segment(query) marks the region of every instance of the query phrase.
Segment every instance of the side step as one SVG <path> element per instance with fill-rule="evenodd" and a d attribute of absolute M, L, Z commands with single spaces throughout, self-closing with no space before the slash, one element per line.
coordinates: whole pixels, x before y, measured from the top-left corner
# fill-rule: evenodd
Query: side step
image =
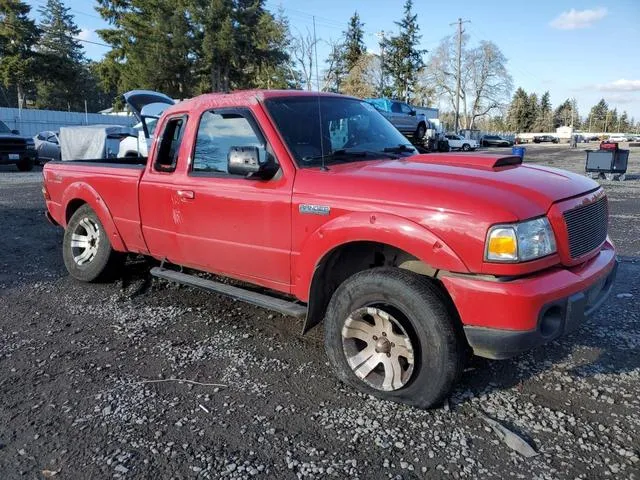
<path fill-rule="evenodd" d="M 153 267 L 150 272 L 153 276 L 185 285 L 215 292 L 221 294 L 277 312 L 298 318 L 304 318 L 307 313 L 307 308 L 300 304 L 273 297 L 215 281 L 204 279 L 200 277 L 158 267 Z"/>

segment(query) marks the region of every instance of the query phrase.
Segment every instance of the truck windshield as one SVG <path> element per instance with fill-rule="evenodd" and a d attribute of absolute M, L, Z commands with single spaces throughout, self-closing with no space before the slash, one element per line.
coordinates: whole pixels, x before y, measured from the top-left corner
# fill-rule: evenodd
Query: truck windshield
<path fill-rule="evenodd" d="M 1 121 L 0 122 L 0 133 L 11 133 L 11 131 L 7 125 Z"/>
<path fill-rule="evenodd" d="M 363 101 L 344 97 L 318 96 L 300 96 L 269 99 L 265 101 L 266 106 L 295 159 L 299 167 L 317 167 L 323 164 L 352 162 L 369 159 L 396 157 L 388 152 L 404 156 L 413 155 L 417 152 L 403 135 L 371 105 Z"/>

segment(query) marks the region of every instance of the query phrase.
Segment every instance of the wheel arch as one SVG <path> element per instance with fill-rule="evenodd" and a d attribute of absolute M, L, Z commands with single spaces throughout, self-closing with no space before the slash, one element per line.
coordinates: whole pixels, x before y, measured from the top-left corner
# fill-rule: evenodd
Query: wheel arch
<path fill-rule="evenodd" d="M 96 213 L 108 236 L 113 249 L 125 253 L 127 249 L 120 235 L 110 212 L 106 204 L 98 192 L 86 183 L 79 182 L 70 185 L 65 191 L 62 202 L 64 214 L 64 222 L 63 226 L 66 227 L 72 215 L 80 208 L 86 204 Z"/>
<path fill-rule="evenodd" d="M 468 271 L 461 259 L 443 242 L 426 228 L 402 218 L 384 214 L 373 215 L 354 214 L 350 221 L 339 218 L 333 221 L 350 225 L 332 226 L 327 225 L 312 235 L 299 259 L 295 296 L 308 302 L 307 318 L 303 327 L 303 334 L 321 322 L 332 294 L 339 285 L 350 276 L 360 271 L 381 266 L 396 267 L 429 277 L 435 277 L 439 270 L 463 272 Z"/>

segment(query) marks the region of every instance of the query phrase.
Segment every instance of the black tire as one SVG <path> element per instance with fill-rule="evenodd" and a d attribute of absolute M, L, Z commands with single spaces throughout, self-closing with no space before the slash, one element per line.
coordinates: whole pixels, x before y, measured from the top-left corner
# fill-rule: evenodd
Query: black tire
<path fill-rule="evenodd" d="M 18 170 L 22 172 L 24 172 L 31 171 L 34 167 L 34 160 L 31 158 L 26 157 L 17 162 L 17 166 Z"/>
<path fill-rule="evenodd" d="M 66 226 L 63 242 L 63 260 L 70 275 L 76 279 L 85 282 L 92 282 L 105 281 L 114 279 L 124 261 L 124 254 L 113 250 L 106 232 L 98 217 L 89 205 L 82 205 L 73 215 Z M 89 237 L 89 232 L 80 223 L 89 220 L 98 233 L 98 238 L 92 246 L 97 247 L 94 255 L 87 259 L 85 263 L 79 264 L 74 257 L 79 256 L 72 245 L 72 238 L 74 234 L 85 229 L 86 236 Z"/>
<path fill-rule="evenodd" d="M 335 291 L 329 304 L 325 319 L 325 348 L 330 362 L 339 379 L 360 391 L 382 399 L 410 405 L 419 408 L 428 408 L 439 405 L 449 393 L 460 375 L 464 364 L 465 348 L 455 315 L 447 305 L 447 300 L 442 292 L 426 278 L 405 270 L 382 267 L 359 272 L 348 279 Z M 343 342 L 342 332 L 346 320 L 359 309 L 373 306 L 391 312 L 401 324 L 412 344 L 414 355 L 412 370 L 406 384 L 394 390 L 380 390 L 356 375 L 348 363 Z"/>
<path fill-rule="evenodd" d="M 417 140 L 422 140 L 426 134 L 426 126 L 424 123 L 420 123 L 414 133 L 414 138 Z"/>
<path fill-rule="evenodd" d="M 462 145 L 462 151 L 463 151 L 467 152 L 471 150 L 471 148 L 469 144 L 466 143 Z"/>

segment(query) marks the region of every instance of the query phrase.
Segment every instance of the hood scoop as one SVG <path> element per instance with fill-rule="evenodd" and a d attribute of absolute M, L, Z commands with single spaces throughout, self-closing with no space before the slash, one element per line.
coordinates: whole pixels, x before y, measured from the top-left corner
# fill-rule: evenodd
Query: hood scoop
<path fill-rule="evenodd" d="M 420 163 L 437 164 L 455 166 L 479 168 L 485 170 L 491 170 L 506 167 L 514 166 L 522 164 L 522 160 L 519 156 L 511 155 L 489 155 L 481 154 L 477 155 L 461 154 L 439 153 L 425 154 L 413 156 L 408 158 L 409 161 Z"/>

